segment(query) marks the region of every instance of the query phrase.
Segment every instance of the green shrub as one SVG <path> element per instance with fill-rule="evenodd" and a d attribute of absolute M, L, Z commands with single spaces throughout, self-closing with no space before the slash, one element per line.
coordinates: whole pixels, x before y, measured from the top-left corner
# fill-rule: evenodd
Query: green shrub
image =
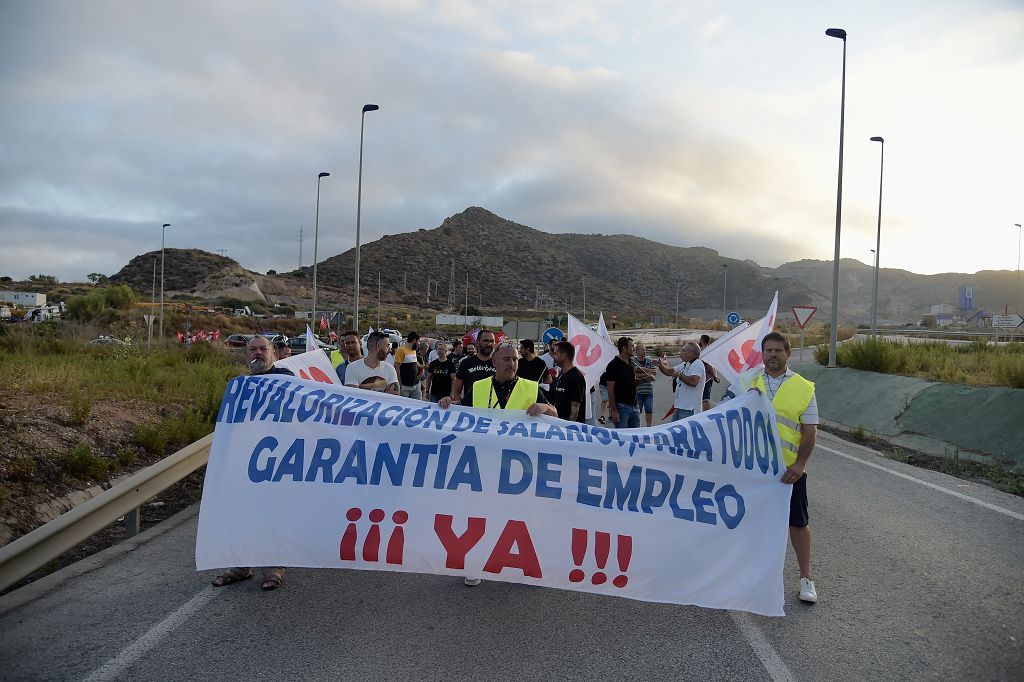
<path fill-rule="evenodd" d="M 140 424 L 135 427 L 133 434 L 133 442 L 147 452 L 154 454 L 162 454 L 166 449 L 168 442 L 167 434 L 163 427 L 163 422 L 156 424 Z"/>
<path fill-rule="evenodd" d="M 853 439 L 858 442 L 863 442 L 866 438 L 866 434 L 863 425 L 858 425 L 851 430 L 850 434 Z"/>
<path fill-rule="evenodd" d="M 814 358 L 817 363 L 823 365 L 828 365 L 829 357 L 829 344 L 820 344 L 815 347 L 814 354 Z"/>
<path fill-rule="evenodd" d="M 134 464 L 137 460 L 137 454 L 133 449 L 125 447 L 118 450 L 117 455 L 118 463 L 123 467 L 128 467 Z"/>
<path fill-rule="evenodd" d="M 79 443 L 65 456 L 65 467 L 70 474 L 81 478 L 98 478 L 107 474 L 109 467 L 108 463 L 102 458 L 95 455 L 89 445 L 85 443 Z"/>
<path fill-rule="evenodd" d="M 8 468 L 8 479 L 13 482 L 28 482 L 33 480 L 36 469 L 36 459 L 25 454 L 14 459 L 10 464 Z"/>
<path fill-rule="evenodd" d="M 71 424 L 78 426 L 83 426 L 87 421 L 93 406 L 93 401 L 87 394 L 81 394 L 72 398 L 69 404 L 69 420 Z"/>

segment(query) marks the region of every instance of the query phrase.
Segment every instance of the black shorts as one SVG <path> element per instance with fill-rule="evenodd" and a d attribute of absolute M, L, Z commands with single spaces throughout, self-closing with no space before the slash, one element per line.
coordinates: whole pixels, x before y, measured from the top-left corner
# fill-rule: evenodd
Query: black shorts
<path fill-rule="evenodd" d="M 790 504 L 790 508 L 789 527 L 802 528 L 807 526 L 809 522 L 807 491 L 807 476 L 805 472 L 798 481 L 793 486 Z"/>
<path fill-rule="evenodd" d="M 703 390 L 702 400 L 709 401 L 711 397 L 711 391 L 713 380 L 706 380 Z"/>

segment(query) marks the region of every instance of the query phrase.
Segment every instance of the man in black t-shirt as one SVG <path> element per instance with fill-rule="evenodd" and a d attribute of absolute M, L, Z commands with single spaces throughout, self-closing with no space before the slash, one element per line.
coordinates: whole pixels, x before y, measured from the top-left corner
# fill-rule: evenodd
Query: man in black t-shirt
<path fill-rule="evenodd" d="M 456 365 L 452 358 L 447 352 L 447 345 L 440 341 L 436 344 L 437 358 L 429 363 L 427 368 L 426 389 L 430 401 L 436 403 L 442 398 L 448 396 L 451 391 L 452 376 L 456 371 Z"/>
<path fill-rule="evenodd" d="M 453 376 L 450 398 L 451 403 L 472 406 L 472 386 L 478 379 L 494 376 L 495 370 L 491 357 L 494 348 L 495 338 L 493 332 L 487 330 L 483 330 L 478 333 L 477 342 L 478 351 L 475 355 L 467 357 L 460 362 L 456 371 Z"/>
<path fill-rule="evenodd" d="M 544 380 L 547 369 L 546 363 L 540 358 L 536 356 L 534 351 L 535 347 L 534 342 L 530 339 L 524 339 L 520 341 L 520 352 L 521 356 L 518 362 L 517 376 L 542 383 L 546 383 Z"/>
<path fill-rule="evenodd" d="M 575 349 L 571 342 L 561 341 L 555 346 L 554 359 L 561 370 L 560 375 L 553 381 L 551 389 L 551 401 L 556 408 L 559 418 L 580 423 L 585 423 L 587 398 L 586 379 L 581 370 L 574 366 Z"/>
<path fill-rule="evenodd" d="M 634 353 L 634 341 L 628 337 L 623 336 L 618 339 L 617 344 L 619 354 L 609 362 L 606 369 L 609 407 L 615 428 L 638 428 L 640 424 L 639 412 L 636 406 L 636 377 L 631 363 L 631 359 Z"/>

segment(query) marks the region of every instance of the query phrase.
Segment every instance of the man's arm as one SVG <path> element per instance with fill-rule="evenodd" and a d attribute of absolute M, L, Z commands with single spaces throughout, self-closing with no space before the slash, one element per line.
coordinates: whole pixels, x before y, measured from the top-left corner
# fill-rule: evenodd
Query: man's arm
<path fill-rule="evenodd" d="M 805 467 L 816 443 L 816 439 L 817 425 L 811 424 L 800 424 L 801 438 L 801 442 L 798 448 L 797 457 L 794 463 L 787 468 L 783 475 L 782 481 L 785 483 L 796 483 L 804 473 Z"/>
<path fill-rule="evenodd" d="M 452 379 L 451 391 L 449 398 L 449 404 L 454 403 L 458 404 L 460 402 L 464 384 L 463 380 L 458 377 L 456 372 L 450 375 Z"/>
<path fill-rule="evenodd" d="M 429 397 L 430 392 L 430 388 L 432 380 L 432 372 L 427 371 L 424 383 L 424 391 L 425 395 Z"/>

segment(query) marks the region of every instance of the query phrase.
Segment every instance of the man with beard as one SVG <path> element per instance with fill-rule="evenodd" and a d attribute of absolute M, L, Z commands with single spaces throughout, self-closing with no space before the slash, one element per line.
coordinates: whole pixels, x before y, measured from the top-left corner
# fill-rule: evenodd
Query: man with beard
<path fill-rule="evenodd" d="M 564 420 L 585 423 L 585 406 L 589 401 L 586 386 L 586 379 L 582 372 L 574 365 L 575 349 L 571 342 L 562 340 L 555 345 L 554 356 L 560 372 L 557 378 L 553 381 L 550 393 L 559 417 Z"/>
<path fill-rule="evenodd" d="M 293 375 L 290 370 L 273 366 L 276 356 L 270 340 L 260 334 L 249 340 L 246 349 L 246 357 L 249 370 L 252 375 L 274 374 Z M 254 575 L 251 567 L 234 567 L 214 578 L 211 584 L 216 587 L 222 587 L 250 579 Z M 282 586 L 285 569 L 281 567 L 268 567 L 262 569 L 263 575 L 262 590 L 267 591 L 275 590 Z"/>
<path fill-rule="evenodd" d="M 379 332 L 374 332 L 367 338 L 367 346 L 368 352 L 367 357 L 351 362 L 346 371 L 345 386 L 389 393 L 398 396 L 398 377 L 394 366 L 386 362 L 391 344 L 388 336 Z"/>
<path fill-rule="evenodd" d="M 478 352 L 474 355 L 468 356 L 459 364 L 456 372 L 453 377 L 451 392 L 446 404 L 444 397 L 439 403 L 445 409 L 451 404 L 473 405 L 473 384 L 481 379 L 490 377 L 494 375 L 495 369 L 491 356 L 494 349 L 495 341 L 494 333 L 488 330 L 483 330 L 478 333 L 477 340 Z M 467 349 L 472 345 L 468 344 Z"/>
<path fill-rule="evenodd" d="M 771 332 L 764 337 L 761 345 L 764 367 L 741 375 L 741 385 L 757 388 L 771 400 L 776 413 L 777 424 L 786 468 L 781 477 L 781 483 L 793 486 L 790 504 L 790 539 L 797 557 L 800 571 L 799 600 L 810 603 L 818 602 L 815 584 L 811 578 L 810 563 L 811 534 L 809 526 L 806 464 L 815 446 L 817 425 L 819 421 L 814 384 L 787 367 L 791 352 L 788 338 L 777 332 Z"/>

